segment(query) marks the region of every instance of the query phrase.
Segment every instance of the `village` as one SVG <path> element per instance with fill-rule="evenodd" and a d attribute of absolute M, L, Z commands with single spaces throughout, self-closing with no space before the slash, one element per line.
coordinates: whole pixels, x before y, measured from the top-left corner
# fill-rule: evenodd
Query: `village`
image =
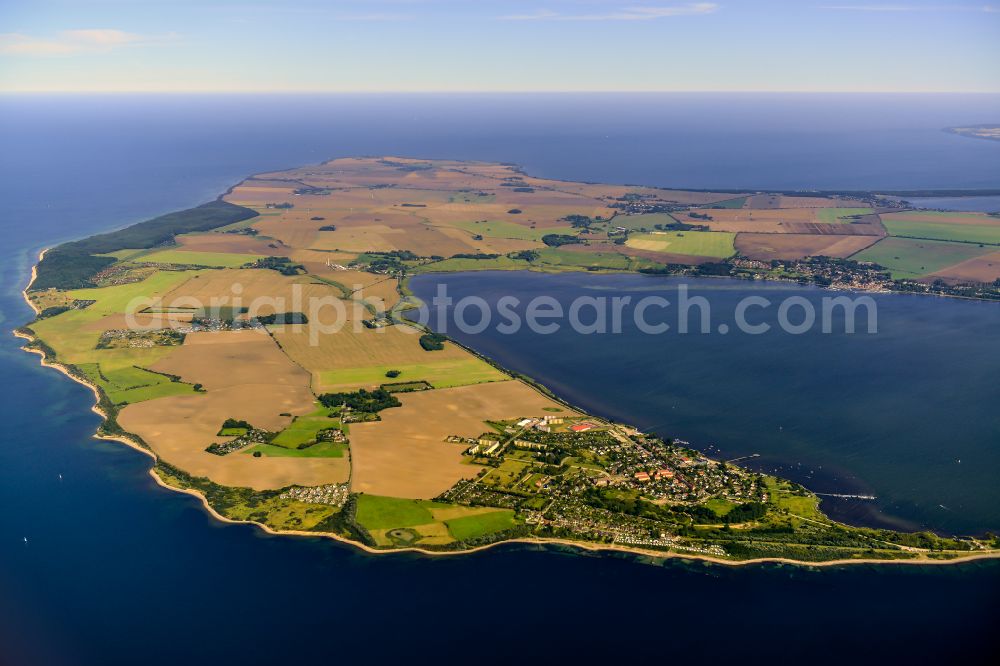
<path fill-rule="evenodd" d="M 279 499 L 287 499 L 316 504 L 325 504 L 341 508 L 347 501 L 350 495 L 350 489 L 349 484 L 325 484 L 325 485 L 309 487 L 293 486 L 279 495 Z"/>
<path fill-rule="evenodd" d="M 701 545 L 686 543 L 678 534 L 696 518 L 721 523 L 724 519 L 705 507 L 707 502 L 723 510 L 741 505 L 767 502 L 767 493 L 761 476 L 731 464 L 708 459 L 681 441 L 664 441 L 624 425 L 608 423 L 593 417 L 541 416 L 490 424 L 494 429 L 476 438 L 449 436 L 447 442 L 464 444 L 467 462 L 485 467 L 475 479 L 460 481 L 438 499 L 455 503 L 515 509 L 538 534 L 663 549 L 700 549 Z"/>

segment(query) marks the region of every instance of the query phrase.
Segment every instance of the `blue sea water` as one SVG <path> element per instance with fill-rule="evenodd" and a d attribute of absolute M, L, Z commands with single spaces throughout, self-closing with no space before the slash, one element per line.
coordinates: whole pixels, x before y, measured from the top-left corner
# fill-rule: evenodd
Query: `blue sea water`
<path fill-rule="evenodd" d="M 971 196 L 967 197 L 913 197 L 906 199 L 912 206 L 920 208 L 937 209 L 952 211 L 973 212 L 984 212 L 993 213 L 1000 212 L 1000 196 Z"/>
<path fill-rule="evenodd" d="M 89 438 L 97 424 L 88 390 L 40 367 L 7 332 L 31 316 L 19 293 L 40 248 L 209 200 L 245 175 L 344 155 L 385 154 L 512 161 L 541 176 L 699 188 L 996 188 L 1000 145 L 945 134 L 942 127 L 995 121 L 1000 112 L 999 96 L 769 96 L 659 95 L 230 97 L 40 95 L 0 97 L 0 227 L 3 231 L 0 360 L 3 382 L 0 417 L 0 664 L 236 663 L 469 660 L 491 663 L 575 658 L 618 658 L 652 642 L 675 658 L 738 659 L 744 663 L 807 658 L 815 662 L 975 658 L 990 647 L 999 607 L 1000 566 L 992 562 L 940 568 L 868 567 L 814 571 L 785 567 L 725 568 L 678 562 L 659 568 L 612 557 L 587 557 L 509 546 L 462 558 L 368 557 L 345 546 L 321 540 L 269 537 L 250 527 L 218 524 L 193 499 L 157 487 L 148 475 L 149 459 L 135 451 Z"/>
<path fill-rule="evenodd" d="M 742 464 L 792 479 L 821 494 L 876 496 L 876 502 L 824 497 L 824 508 L 837 518 L 853 524 L 964 534 L 1000 533 L 1000 415 L 992 407 L 1000 396 L 1000 304 L 880 293 L 871 297 L 873 333 L 868 333 L 868 309 L 859 307 L 853 331 L 849 334 L 840 309 L 829 320 L 829 334 L 823 331 L 823 298 L 848 295 L 788 283 L 630 275 L 559 274 L 491 271 L 474 273 L 415 276 L 409 284 L 417 298 L 432 305 L 427 322 L 510 369 L 529 376 L 584 410 L 667 436 L 679 437 L 720 459 L 749 458 Z M 621 332 L 579 334 L 566 319 L 553 319 L 559 329 L 541 335 L 524 326 L 513 333 L 502 327 L 498 299 L 515 297 L 522 305 L 541 295 L 554 298 L 568 313 L 575 298 L 625 297 L 634 305 L 649 297 L 665 298 L 672 305 L 644 310 L 643 320 L 672 327 L 658 334 L 648 333 L 636 323 L 633 306 L 623 309 Z M 806 299 L 817 319 L 805 333 L 791 334 L 781 328 L 776 309 L 789 298 Z M 480 323 L 480 311 L 432 307 L 440 289 L 457 304 L 472 295 L 486 299 L 493 325 L 466 333 L 456 322 Z M 767 298 L 768 308 L 752 307 L 746 321 L 771 328 L 759 335 L 740 332 L 734 312 L 750 296 Z M 699 308 L 692 307 L 688 334 L 678 332 L 683 290 L 690 301 L 704 300 L 711 323 L 702 333 Z M 587 305 L 579 318 L 587 324 L 598 320 L 596 306 Z M 804 321 L 799 305 L 790 321 Z M 513 310 L 525 321 L 526 305 Z"/>

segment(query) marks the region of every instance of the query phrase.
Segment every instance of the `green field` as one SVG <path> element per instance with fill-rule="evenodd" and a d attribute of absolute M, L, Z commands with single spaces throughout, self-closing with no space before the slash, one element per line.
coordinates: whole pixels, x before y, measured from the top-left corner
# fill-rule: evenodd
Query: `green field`
<path fill-rule="evenodd" d="M 451 505 L 421 500 L 405 499 L 363 494 L 358 497 L 356 519 L 358 523 L 370 530 L 417 526 L 436 522 L 430 510 L 434 508 L 447 508 Z"/>
<path fill-rule="evenodd" d="M 475 357 L 444 359 L 423 364 L 396 364 L 381 366 L 369 366 L 320 372 L 320 381 L 321 385 L 355 384 L 376 386 L 389 382 L 417 381 L 422 380 L 428 382 L 435 388 L 446 388 L 488 382 L 505 380 L 510 378 L 492 366 Z M 400 375 L 390 380 L 385 375 L 390 370 L 400 370 Z"/>
<path fill-rule="evenodd" d="M 471 539 L 507 530 L 516 525 L 513 510 L 501 510 L 492 512 L 462 517 L 444 521 L 452 537 L 459 541 Z"/>
<path fill-rule="evenodd" d="M 148 249 L 123 249 L 117 251 L 99 255 L 97 256 L 106 256 L 113 257 L 121 261 L 125 261 L 132 260 L 143 254 L 152 252 Z"/>
<path fill-rule="evenodd" d="M 679 221 L 667 213 L 648 213 L 650 214 L 628 215 L 619 215 L 613 218 L 609 223 L 609 228 L 622 227 L 634 231 L 644 230 L 649 231 L 653 231 L 656 225 L 670 225 L 675 224 Z"/>
<path fill-rule="evenodd" d="M 316 440 L 317 432 L 324 430 L 339 427 L 341 422 L 328 416 L 329 410 L 321 407 L 307 415 L 295 417 L 291 424 L 283 430 L 271 441 L 272 445 L 289 449 L 296 449 L 299 445 Z"/>
<path fill-rule="evenodd" d="M 83 300 L 94 300 L 98 301 L 84 310 L 76 311 L 88 322 L 105 315 L 125 312 L 129 304 L 136 298 L 161 296 L 188 279 L 200 274 L 196 270 L 191 271 L 159 271 L 139 282 L 100 288 L 88 288 L 69 291 L 66 293 L 72 298 Z"/>
<path fill-rule="evenodd" d="M 108 315 L 125 312 L 129 304 L 135 299 L 162 295 L 197 273 L 192 271 L 165 271 L 155 273 L 140 282 L 110 287 L 82 289 L 66 292 L 70 298 L 97 301 L 85 309 L 75 309 L 32 323 L 31 327 L 39 337 L 55 350 L 59 361 L 75 364 L 99 363 L 105 375 L 118 369 L 134 366 L 148 367 L 170 352 L 170 347 L 95 349 L 101 334 L 99 330 L 85 331 L 82 326 Z"/>
<path fill-rule="evenodd" d="M 538 251 L 539 259 L 533 263 L 537 266 L 544 265 L 555 267 L 582 268 L 596 267 L 613 270 L 627 270 L 631 264 L 630 258 L 614 252 L 583 252 L 554 248 L 546 248 Z"/>
<path fill-rule="evenodd" d="M 705 502 L 705 506 L 713 511 L 718 516 L 721 518 L 727 514 L 735 507 L 734 503 L 724 499 L 714 498 Z"/>
<path fill-rule="evenodd" d="M 892 219 L 949 223 L 972 223 L 991 220 L 1000 225 L 1000 219 L 984 213 L 975 212 L 939 211 L 921 210 L 911 210 L 909 211 L 886 213 Z"/>
<path fill-rule="evenodd" d="M 536 228 L 503 220 L 488 220 L 484 221 L 473 221 L 453 222 L 448 225 L 485 237 L 503 238 L 523 240 L 540 241 L 543 236 L 549 234 L 562 234 L 575 235 L 577 230 L 570 226 L 560 227 Z"/>
<path fill-rule="evenodd" d="M 496 258 L 489 259 L 451 258 L 436 262 L 420 265 L 414 268 L 413 273 L 430 272 L 443 272 L 489 270 L 517 270 L 529 268 L 531 264 L 526 261 L 512 259 L 506 256 L 500 256 Z"/>
<path fill-rule="evenodd" d="M 892 236 L 987 244 L 1000 245 L 1000 219 L 996 226 L 917 221 L 900 219 L 882 219 L 883 224 Z"/>
<path fill-rule="evenodd" d="M 819 509 L 819 501 L 815 496 L 801 495 L 795 492 L 790 482 L 772 477 L 765 477 L 765 483 L 770 503 L 783 510 L 787 510 L 790 514 L 816 520 L 829 520 Z"/>
<path fill-rule="evenodd" d="M 676 254 L 721 258 L 732 256 L 735 252 L 734 244 L 735 233 L 723 232 L 685 231 L 681 232 L 659 232 L 647 234 L 632 234 L 626 243 L 630 247 L 647 250 Z"/>
<path fill-rule="evenodd" d="M 78 366 L 89 380 L 101 387 L 113 404 L 117 405 L 130 404 L 168 396 L 195 393 L 191 384 L 171 381 L 168 377 L 139 368 L 128 366 L 108 370 L 95 363 L 85 363 Z"/>
<path fill-rule="evenodd" d="M 851 222 L 851 220 L 843 219 L 852 216 L 873 214 L 873 209 L 869 208 L 819 208 L 817 211 L 817 216 L 820 222 L 829 224 Z"/>
<path fill-rule="evenodd" d="M 921 240 L 895 237 L 887 237 L 870 247 L 852 256 L 851 259 L 863 262 L 874 262 L 888 269 L 894 279 L 921 277 L 969 259 L 994 251 L 995 247 L 991 246 L 981 247 L 976 244 Z"/>
<path fill-rule="evenodd" d="M 744 196 L 743 197 L 739 197 L 716 202 L 702 206 L 706 208 L 715 208 L 738 209 L 743 207 L 748 197 Z"/>
<path fill-rule="evenodd" d="M 235 222 L 225 226 L 216 228 L 211 231 L 214 233 L 225 233 L 231 231 L 236 231 L 252 227 L 255 223 L 260 222 L 262 217 L 279 215 L 281 213 L 266 212 L 258 211 L 258 216 Z M 262 236 L 257 236 L 260 238 L 265 238 Z"/>
<path fill-rule="evenodd" d="M 226 268 L 236 268 L 260 259 L 260 255 L 210 252 L 196 252 L 180 250 L 165 250 L 141 257 L 142 262 Z"/>
<path fill-rule="evenodd" d="M 244 453 L 251 454 L 258 452 L 267 457 L 293 457 L 297 458 L 316 457 L 329 457 L 340 458 L 344 456 L 348 446 L 342 443 L 326 442 L 320 442 L 304 449 L 288 448 L 271 444 L 259 444 L 246 450 Z"/>

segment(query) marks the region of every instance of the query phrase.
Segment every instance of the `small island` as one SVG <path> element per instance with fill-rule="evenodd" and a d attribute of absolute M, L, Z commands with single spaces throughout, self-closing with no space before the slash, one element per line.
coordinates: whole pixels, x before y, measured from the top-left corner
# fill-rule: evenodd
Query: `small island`
<path fill-rule="evenodd" d="M 121 441 L 153 457 L 152 475 L 167 487 L 197 495 L 219 519 L 253 523 L 273 532 L 329 536 L 374 552 L 405 550 L 455 554 L 514 540 L 737 563 L 769 560 L 816 564 L 859 562 L 940 563 L 1000 555 L 996 538 L 958 538 L 847 526 L 823 515 L 816 495 L 798 484 L 704 456 L 695 445 L 583 413 L 550 391 L 404 316 L 416 304 L 406 283 L 419 273 L 484 270 L 583 271 L 784 279 L 839 289 L 919 292 L 988 299 L 1000 299 L 1000 218 L 986 214 L 914 210 L 892 193 L 707 192 L 559 181 L 530 176 L 513 165 L 390 157 L 344 159 L 250 177 L 210 203 L 44 251 L 24 295 L 37 317 L 16 332 L 50 365 L 92 388 L 103 421 L 97 436 Z M 337 310 L 344 325 L 335 330 L 303 304 L 318 300 Z"/>

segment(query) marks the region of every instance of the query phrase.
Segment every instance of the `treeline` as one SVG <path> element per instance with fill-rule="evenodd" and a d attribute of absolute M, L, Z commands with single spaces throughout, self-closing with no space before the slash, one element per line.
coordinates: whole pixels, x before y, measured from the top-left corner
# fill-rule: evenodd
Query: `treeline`
<path fill-rule="evenodd" d="M 694 266 L 683 264 L 677 264 L 671 263 L 639 268 L 638 272 L 643 274 L 658 275 L 665 275 L 688 274 L 698 276 L 731 276 L 733 272 L 732 266 L 725 262 L 708 262 Z"/>
<path fill-rule="evenodd" d="M 593 507 L 617 513 L 677 524 L 682 523 L 684 519 L 677 515 L 670 507 L 657 505 L 636 496 L 620 495 L 597 488 L 587 488 L 582 497 L 582 501 Z"/>
<path fill-rule="evenodd" d="M 585 228 L 589 229 L 590 225 L 595 221 L 588 216 L 577 214 L 572 214 L 564 217 L 563 220 L 570 223 L 573 228 Z"/>
<path fill-rule="evenodd" d="M 541 239 L 544 244 L 551 247 L 558 247 L 564 245 L 582 243 L 582 240 L 577 236 L 565 234 L 546 234 Z"/>
<path fill-rule="evenodd" d="M 404 262 L 411 261 L 417 261 L 421 258 L 410 250 L 394 250 L 383 252 L 370 252 L 363 255 L 355 262 L 360 263 L 367 263 L 368 269 L 376 272 L 389 273 L 402 273 L 406 271 L 407 267 Z"/>
<path fill-rule="evenodd" d="M 257 268 L 268 269 L 277 271 L 283 275 L 292 276 L 307 272 L 305 268 L 302 264 L 292 262 L 290 258 L 279 256 L 264 257 L 254 263 L 252 267 Z"/>
<path fill-rule="evenodd" d="M 426 351 L 442 350 L 444 347 L 444 343 L 447 339 L 447 337 L 441 334 L 432 332 L 421 335 L 419 342 L 420 346 Z"/>
<path fill-rule="evenodd" d="M 500 254 L 488 253 L 457 253 L 459 254 L 454 254 L 449 258 L 456 259 L 465 259 L 488 260 L 499 258 Z"/>
<path fill-rule="evenodd" d="M 298 312 L 287 312 L 283 313 L 275 313 L 257 316 L 256 319 L 261 325 L 304 324 L 308 323 L 308 318 L 304 313 Z"/>
<path fill-rule="evenodd" d="M 705 523 L 715 523 L 721 521 L 725 523 L 743 523 L 763 518 L 767 512 L 767 505 L 762 503 L 751 503 L 740 504 L 734 507 L 727 513 L 721 517 L 708 507 L 704 505 L 696 505 L 682 508 L 683 512 L 690 514 L 696 522 Z"/>
<path fill-rule="evenodd" d="M 376 413 L 384 409 L 401 406 L 400 400 L 382 387 L 371 391 L 364 389 L 352 392 L 322 394 L 318 398 L 321 404 L 328 408 L 347 408 L 361 412 Z"/>
<path fill-rule="evenodd" d="M 696 225 L 688 224 L 680 221 L 676 221 L 671 223 L 659 224 L 654 225 L 654 230 L 665 231 L 710 231 L 710 228 L 706 225 Z"/>
<path fill-rule="evenodd" d="M 51 288 L 74 289 L 95 286 L 90 278 L 117 261 L 112 257 L 94 256 L 126 249 L 148 249 L 171 242 L 177 234 L 206 231 L 249 219 L 259 214 L 255 211 L 220 200 L 216 200 L 197 207 L 164 215 L 115 231 L 60 245 L 48 251 L 37 267 L 36 278 L 32 285 L 32 291 Z"/>

